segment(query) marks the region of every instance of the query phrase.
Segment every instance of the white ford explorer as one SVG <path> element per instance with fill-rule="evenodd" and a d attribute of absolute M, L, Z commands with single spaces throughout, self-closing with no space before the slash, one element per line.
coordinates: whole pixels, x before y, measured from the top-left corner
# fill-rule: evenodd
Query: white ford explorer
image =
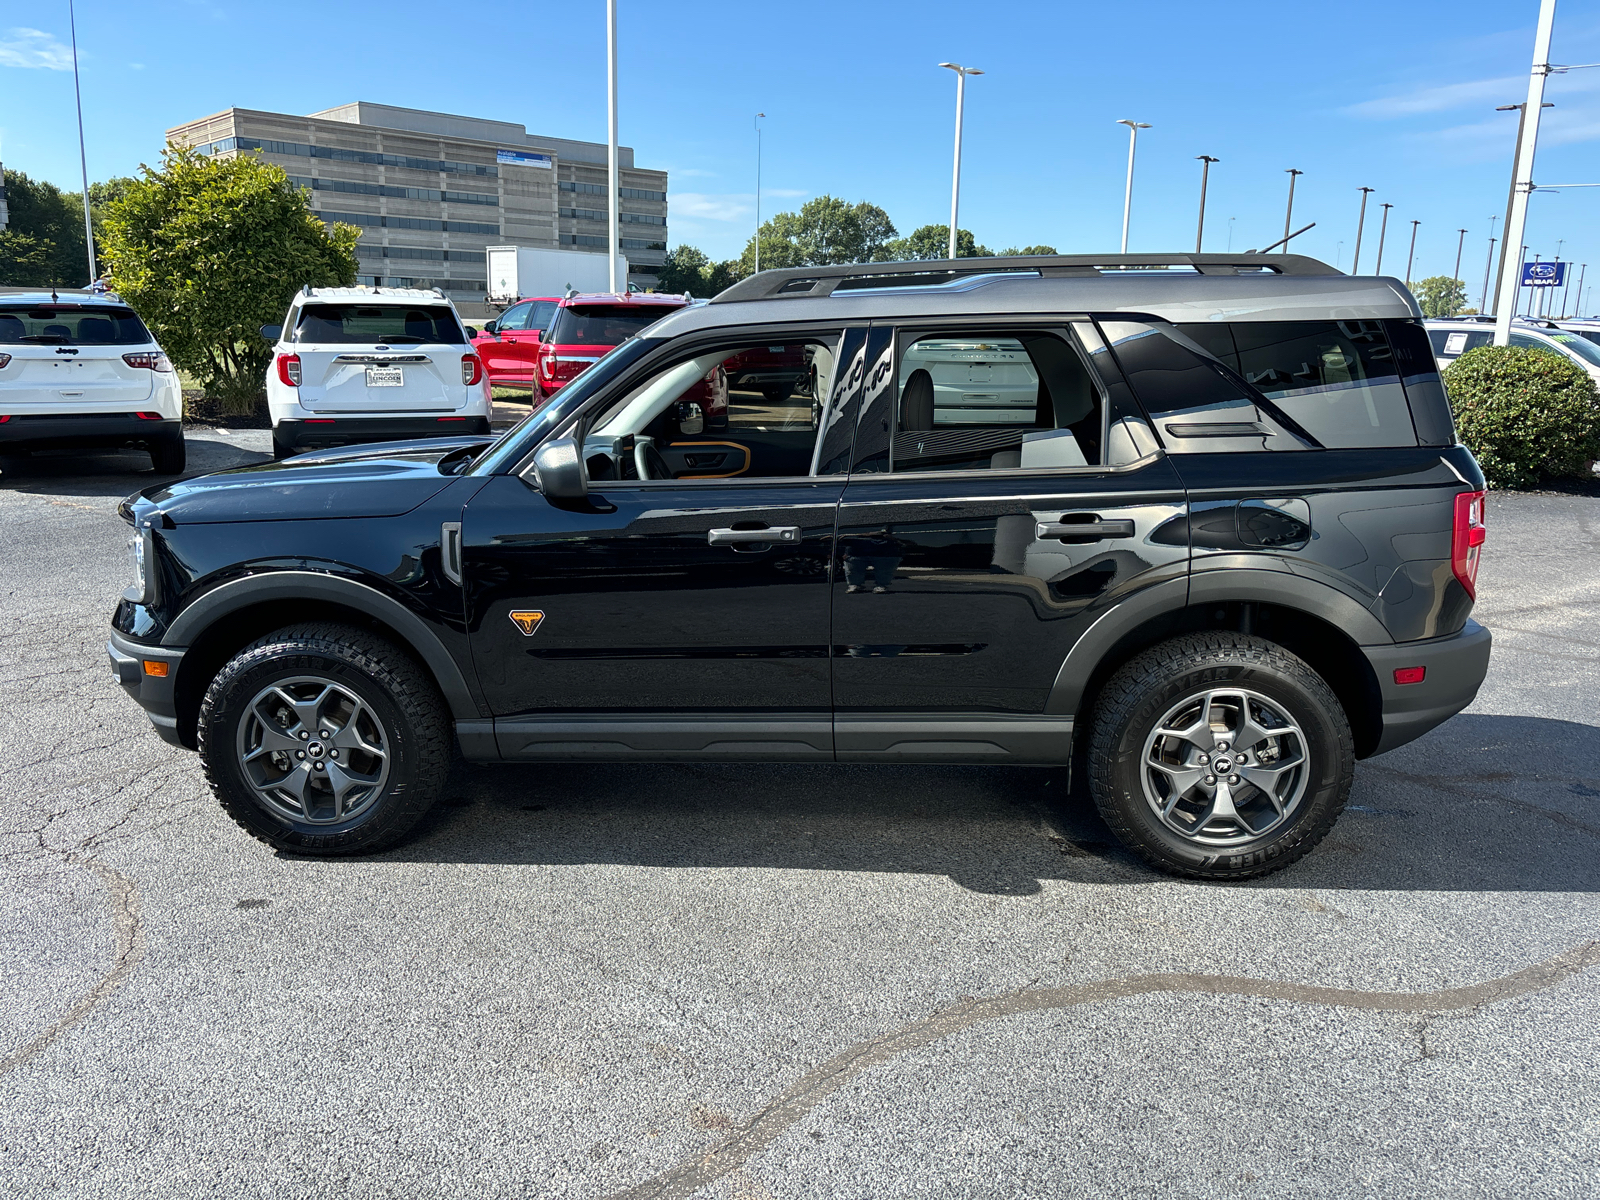
<path fill-rule="evenodd" d="M 165 353 L 136 314 L 114 295 L 74 290 L 0 289 L 0 457 L 14 460 L 40 449 L 107 449 L 134 447 L 148 450 L 157 473 L 177 474 L 185 468 L 185 451 L 181 415 L 181 385 Z"/>
<path fill-rule="evenodd" d="M 262 326 L 261 335 L 276 343 L 266 382 L 275 457 L 283 458 L 306 449 L 408 438 L 488 433 L 492 400 L 487 375 L 452 303 L 441 292 L 379 287 L 305 289 L 294 297 L 282 326 Z"/>

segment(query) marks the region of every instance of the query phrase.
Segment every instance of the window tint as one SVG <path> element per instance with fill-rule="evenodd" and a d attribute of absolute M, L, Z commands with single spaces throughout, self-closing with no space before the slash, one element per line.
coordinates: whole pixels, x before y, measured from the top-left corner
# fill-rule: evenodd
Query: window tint
<path fill-rule="evenodd" d="M 1563 331 L 1547 330 L 1545 335 L 1572 354 L 1593 366 L 1600 366 L 1600 348 L 1577 335 Z"/>
<path fill-rule="evenodd" d="M 1255 388 L 1296 421 L 1322 445 L 1331 448 L 1415 446 L 1416 439 L 1393 351 L 1380 320 L 1350 320 L 1335 322 L 1239 322 L 1232 326 L 1242 376 Z"/>
<path fill-rule="evenodd" d="M 546 340 L 554 344 L 575 345 L 615 346 L 676 309 L 663 305 L 645 305 L 629 306 L 596 304 L 592 305 L 575 305 L 559 309 Z"/>
<path fill-rule="evenodd" d="M 1428 446 L 1447 446 L 1455 443 L 1453 416 L 1428 333 L 1416 319 L 1389 319 L 1384 322 L 1402 381 L 1418 444 Z"/>
<path fill-rule="evenodd" d="M 442 306 L 407 307 L 395 305 L 312 304 L 302 309 L 294 340 L 303 344 L 464 344 L 467 339 L 453 312 Z"/>
<path fill-rule="evenodd" d="M 1055 469 L 1100 463 L 1102 399 L 1077 351 L 1058 334 L 966 331 L 901 337 L 902 350 L 895 376 L 897 400 L 886 466 L 894 472 L 994 469 Z M 880 463 L 860 469 L 885 469 Z"/>
<path fill-rule="evenodd" d="M 547 329 L 559 307 L 558 301 L 542 301 L 534 304 L 527 323 L 527 328 L 541 332 Z"/>
<path fill-rule="evenodd" d="M 130 309 L 98 305 L 90 310 L 46 306 L 0 306 L 0 344 L 109 345 L 136 345 L 149 343 L 152 338 L 137 316 Z"/>
<path fill-rule="evenodd" d="M 526 330 L 529 326 L 529 318 L 532 312 L 533 306 L 531 301 L 512 305 L 497 321 L 497 329 L 503 331 L 515 331 Z"/>

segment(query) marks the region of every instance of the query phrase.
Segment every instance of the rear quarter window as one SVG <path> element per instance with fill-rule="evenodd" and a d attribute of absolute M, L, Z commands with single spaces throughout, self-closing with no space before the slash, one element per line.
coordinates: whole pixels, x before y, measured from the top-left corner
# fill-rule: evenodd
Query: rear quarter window
<path fill-rule="evenodd" d="M 85 309 L 44 306 L 0 306 L 0 344 L 25 345 L 29 344 L 90 346 L 95 345 L 146 345 L 153 340 L 141 321 L 130 309 L 110 306 Z"/>
<path fill-rule="evenodd" d="M 302 308 L 295 336 L 297 344 L 403 344 L 466 344 L 467 338 L 452 310 L 444 306 L 421 305 L 307 304 Z"/>

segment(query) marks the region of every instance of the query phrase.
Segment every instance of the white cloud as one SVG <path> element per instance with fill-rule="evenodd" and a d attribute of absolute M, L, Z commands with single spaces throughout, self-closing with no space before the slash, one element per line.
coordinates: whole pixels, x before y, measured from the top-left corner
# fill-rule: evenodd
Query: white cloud
<path fill-rule="evenodd" d="M 674 220 L 681 218 L 701 219 L 715 221 L 737 221 L 754 214 L 754 194 L 712 194 L 688 192 L 673 192 L 668 195 L 671 215 Z"/>
<path fill-rule="evenodd" d="M 798 189 L 763 188 L 763 197 L 768 196 L 782 198 L 796 198 L 809 195 L 809 191 Z"/>
<path fill-rule="evenodd" d="M 145 70 L 145 64 L 143 63 L 128 63 L 131 70 Z"/>
<path fill-rule="evenodd" d="M 72 50 L 45 31 L 24 27 L 13 27 L 7 31 L 4 41 L 0 43 L 0 66 L 57 70 L 72 70 Z"/>
<path fill-rule="evenodd" d="M 1403 95 L 1379 98 L 1348 106 L 1341 110 L 1348 115 L 1377 119 L 1391 119 L 1423 113 L 1440 112 L 1497 101 L 1501 103 L 1516 102 L 1526 95 L 1526 77 L 1502 77 L 1420 89 Z"/>

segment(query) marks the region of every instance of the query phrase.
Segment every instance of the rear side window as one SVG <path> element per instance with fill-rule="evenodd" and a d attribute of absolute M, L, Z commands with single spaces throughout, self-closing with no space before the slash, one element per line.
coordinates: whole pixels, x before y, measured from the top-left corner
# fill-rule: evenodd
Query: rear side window
<path fill-rule="evenodd" d="M 303 307 L 295 335 L 296 342 L 303 344 L 465 344 L 467 339 L 452 310 L 442 306 L 363 305 L 355 304 L 309 304 Z"/>
<path fill-rule="evenodd" d="M 642 305 L 625 307 L 618 305 L 573 305 L 559 309 L 547 340 L 552 344 L 571 345 L 616 346 L 676 309 L 663 305 Z"/>
<path fill-rule="evenodd" d="M 147 344 L 153 339 L 137 316 L 130 309 L 110 306 L 81 309 L 45 305 L 36 307 L 0 306 L 0 344 L 74 345 L 78 346 Z"/>
<path fill-rule="evenodd" d="M 1434 354 L 1438 357 L 1457 357 L 1469 350 L 1490 344 L 1494 335 L 1491 331 L 1463 329 L 1436 329 L 1426 331 Z"/>

